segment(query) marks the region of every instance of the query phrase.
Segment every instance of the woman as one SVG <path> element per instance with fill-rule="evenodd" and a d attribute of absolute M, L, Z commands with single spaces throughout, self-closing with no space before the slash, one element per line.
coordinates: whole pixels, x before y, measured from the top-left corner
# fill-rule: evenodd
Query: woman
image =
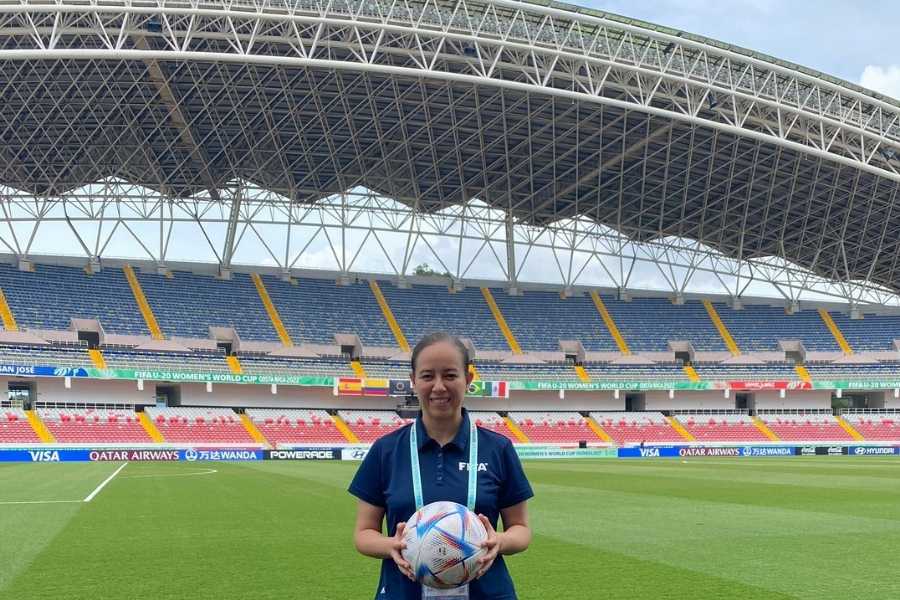
<path fill-rule="evenodd" d="M 423 505 L 446 499 L 466 506 L 469 497 L 468 476 L 470 421 L 462 402 L 471 381 L 468 351 L 458 338 L 445 333 L 434 333 L 423 338 L 412 351 L 412 384 L 420 402 L 421 412 L 415 422 L 381 438 L 374 443 L 349 487 L 349 492 L 359 499 L 354 537 L 356 549 L 364 555 L 382 559 L 381 575 L 375 596 L 376 600 L 414 600 L 441 596 L 445 591 L 431 589 L 415 583 L 410 564 L 402 558 L 404 522 L 418 509 L 413 489 L 412 448 L 417 448 Z M 502 556 L 525 551 L 531 540 L 526 503 L 533 493 L 511 442 L 504 436 L 479 427 L 477 431 L 477 479 L 475 509 L 488 534 L 476 579 L 460 591 L 471 600 L 516 600 L 517 596 Z M 498 517 L 503 518 L 503 532 L 496 532 Z M 382 522 L 386 516 L 388 536 L 382 535 Z M 411 447 L 412 428 L 416 428 L 414 443 Z"/>

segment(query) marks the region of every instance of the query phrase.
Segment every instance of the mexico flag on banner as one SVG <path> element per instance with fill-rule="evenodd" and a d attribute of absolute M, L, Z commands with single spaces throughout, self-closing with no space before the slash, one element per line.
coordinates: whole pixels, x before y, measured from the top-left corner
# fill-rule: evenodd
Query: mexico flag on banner
<path fill-rule="evenodd" d="M 509 394 L 509 389 L 506 381 L 480 381 L 473 381 L 469 386 L 467 392 L 467 396 L 494 397 L 507 398 Z"/>

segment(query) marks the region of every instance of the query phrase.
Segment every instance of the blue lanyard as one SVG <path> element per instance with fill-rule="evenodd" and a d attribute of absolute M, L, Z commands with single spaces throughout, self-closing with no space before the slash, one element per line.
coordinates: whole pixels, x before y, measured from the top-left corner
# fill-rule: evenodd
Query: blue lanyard
<path fill-rule="evenodd" d="M 467 501 L 467 508 L 474 512 L 477 492 L 477 475 L 478 465 L 477 461 L 478 445 L 477 431 L 475 423 L 470 418 L 469 439 L 468 486 Z M 424 506 L 421 477 L 419 462 L 417 438 L 417 423 L 413 423 L 410 433 L 410 455 L 414 495 L 417 510 Z"/>

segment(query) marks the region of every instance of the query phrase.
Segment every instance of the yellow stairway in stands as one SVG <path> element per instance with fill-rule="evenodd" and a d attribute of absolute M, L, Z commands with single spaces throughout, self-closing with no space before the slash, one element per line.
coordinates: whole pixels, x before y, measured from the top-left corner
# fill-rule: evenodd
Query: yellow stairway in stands
<path fill-rule="evenodd" d="M 513 421 L 508 417 L 503 417 L 506 424 L 508 428 L 519 441 L 524 443 L 528 443 L 529 439 Z"/>
<path fill-rule="evenodd" d="M 136 302 L 153 339 L 160 340 L 164 339 L 163 335 L 152 310 L 143 292 L 139 282 L 131 266 L 126 264 L 122 268 L 131 289 Z"/>
<path fill-rule="evenodd" d="M 227 363 L 232 374 L 236 374 L 238 375 L 243 374 L 242 366 L 237 356 L 230 355 L 225 357 Z"/>
<path fill-rule="evenodd" d="M 140 424 L 154 442 L 159 443 L 165 442 L 165 440 L 161 433 L 155 425 L 150 419 L 146 412 L 137 413 Z"/>
<path fill-rule="evenodd" d="M 778 437 L 762 420 L 755 416 L 751 418 L 754 424 L 761 433 L 766 436 L 769 440 L 777 442 L 781 441 Z"/>
<path fill-rule="evenodd" d="M 107 364 L 101 350 L 97 349 L 88 349 L 89 354 L 92 362 L 96 368 L 101 369 L 108 369 Z"/>
<path fill-rule="evenodd" d="M 702 380 L 692 365 L 684 365 L 683 370 L 691 382 L 698 382 Z"/>
<path fill-rule="evenodd" d="M 287 347 L 292 347 L 294 344 L 280 317 L 280 315 L 275 307 L 259 274 L 252 272 L 251 277 L 261 300 L 273 326 L 277 333 L 282 344 Z"/>
<path fill-rule="evenodd" d="M 582 365 L 574 365 L 574 369 L 579 378 L 581 382 L 589 383 L 591 379 L 589 375 Z"/>
<path fill-rule="evenodd" d="M 860 441 L 864 441 L 865 439 L 849 422 L 845 420 L 842 416 L 839 415 L 835 417 L 839 425 L 855 440 Z"/>
<path fill-rule="evenodd" d="M 245 429 L 252 438 L 257 442 L 267 447 L 271 447 L 271 445 L 262 433 L 258 429 L 248 415 L 244 414 L 240 414 L 240 419 Z"/>
<path fill-rule="evenodd" d="M 686 441 L 696 441 L 693 435 L 688 432 L 680 422 L 674 417 L 666 417 L 666 418 L 674 430 L 675 429 Z"/>
<path fill-rule="evenodd" d="M 353 443 L 359 443 L 359 439 L 357 437 L 338 414 L 330 415 L 336 427 L 342 434 L 348 442 Z"/>
<path fill-rule="evenodd" d="M 481 291 L 494 317 L 497 324 L 504 336 L 509 347 L 513 354 L 522 354 L 521 348 L 511 330 L 508 326 L 489 288 L 482 286 Z"/>
<path fill-rule="evenodd" d="M 32 428 L 41 441 L 45 443 L 55 443 L 56 441 L 52 434 L 34 410 L 27 410 L 25 413 Z"/>
<path fill-rule="evenodd" d="M 803 365 L 795 365 L 795 371 L 801 380 L 807 383 L 811 383 L 812 381 L 811 377 L 807 369 Z"/>
<path fill-rule="evenodd" d="M 614 441 L 602 428 L 592 417 L 584 417 L 585 420 L 589 427 L 602 441 L 610 443 L 614 443 Z"/>
<path fill-rule="evenodd" d="M 590 294 L 596 308 L 609 332 L 615 341 L 621 353 L 625 355 L 631 355 L 630 350 L 624 338 L 619 331 L 613 319 L 599 295 L 596 291 L 592 291 Z"/>
<path fill-rule="evenodd" d="M 741 352 L 737 344 L 725 325 L 711 301 L 707 300 L 702 301 L 711 320 L 718 331 L 727 348 L 733 356 L 739 356 Z"/>
<path fill-rule="evenodd" d="M 18 331 L 18 326 L 4 293 L 0 289 L 0 316 L 2 319 L 4 328 L 8 331 Z"/>
<path fill-rule="evenodd" d="M 366 372 L 364 368 L 359 360 L 353 360 L 349 363 L 354 373 L 357 377 L 365 379 L 367 376 Z"/>
<path fill-rule="evenodd" d="M 851 347 L 844 337 L 839 328 L 829 313 L 823 308 L 819 308 L 818 312 L 821 318 L 832 334 L 844 354 L 849 355 L 853 354 L 853 351 Z"/>
<path fill-rule="evenodd" d="M 409 352 L 410 348 L 409 344 L 387 301 L 380 289 L 379 284 L 374 280 L 369 281 L 370 288 L 380 307 L 383 315 L 391 330 L 399 347 L 405 352 Z"/>

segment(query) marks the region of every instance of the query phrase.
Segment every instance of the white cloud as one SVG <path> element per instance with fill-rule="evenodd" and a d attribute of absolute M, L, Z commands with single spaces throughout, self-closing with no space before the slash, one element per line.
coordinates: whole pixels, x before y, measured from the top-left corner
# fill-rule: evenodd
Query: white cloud
<path fill-rule="evenodd" d="M 860 85 L 900 100 L 900 65 L 890 65 L 886 66 L 872 65 L 866 65 L 860 78 Z"/>

